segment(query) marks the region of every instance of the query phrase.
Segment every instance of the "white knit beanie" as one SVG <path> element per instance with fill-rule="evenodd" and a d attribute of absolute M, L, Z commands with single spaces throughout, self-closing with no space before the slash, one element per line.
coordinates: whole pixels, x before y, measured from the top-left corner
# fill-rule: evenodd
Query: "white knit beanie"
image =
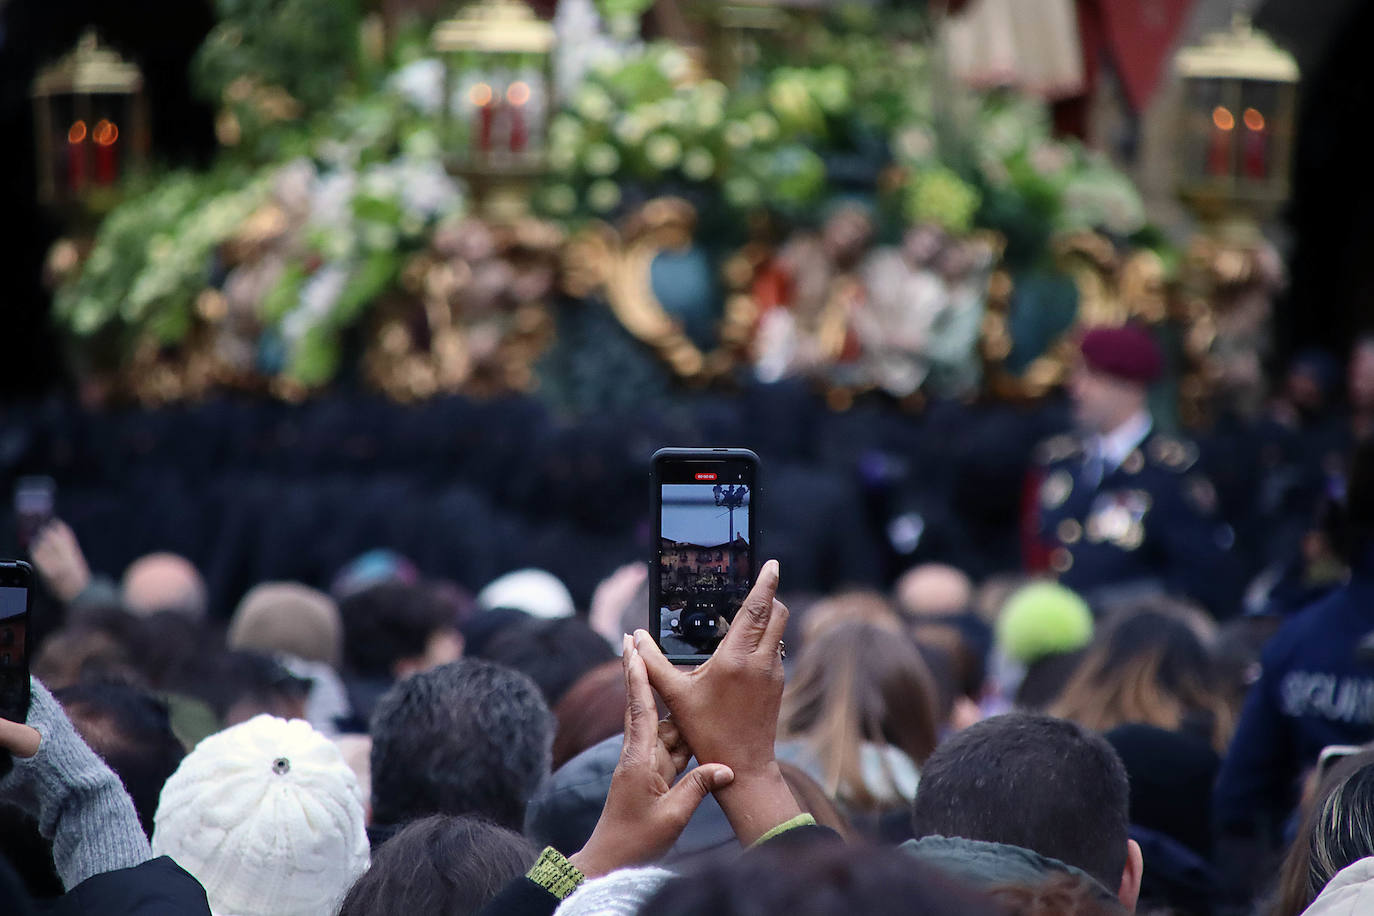
<path fill-rule="evenodd" d="M 262 715 L 204 739 L 184 760 L 164 786 L 155 818 L 152 854 L 169 856 L 201 882 L 215 916 L 316 916 L 332 912 L 370 862 L 362 795 L 358 782 L 336 747 L 305 722 Z"/>
<path fill-rule="evenodd" d="M 675 874 L 662 868 L 651 866 L 617 870 L 599 878 L 585 881 L 558 906 L 555 916 L 636 916 L 642 908 Z"/>
<path fill-rule="evenodd" d="M 507 573 L 485 586 L 477 596 L 477 605 L 486 610 L 503 608 L 520 610 L 536 618 L 551 619 L 573 616 L 575 612 L 573 598 L 562 581 L 547 571 L 530 568 Z"/>

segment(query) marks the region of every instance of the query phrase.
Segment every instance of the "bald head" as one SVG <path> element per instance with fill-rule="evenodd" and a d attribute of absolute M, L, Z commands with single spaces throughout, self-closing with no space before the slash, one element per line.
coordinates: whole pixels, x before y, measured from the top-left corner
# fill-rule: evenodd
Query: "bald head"
<path fill-rule="evenodd" d="M 207 612 L 207 592 L 205 584 L 196 568 L 185 558 L 172 553 L 154 553 L 142 557 L 129 566 L 124 575 L 122 586 L 123 603 L 129 611 L 139 616 L 148 616 L 157 612 L 171 610 L 196 618 L 203 618 Z"/>
<path fill-rule="evenodd" d="M 896 588 L 898 603 L 903 611 L 913 616 L 939 616 L 959 613 L 968 609 L 972 602 L 973 587 L 968 576 L 957 568 L 940 564 L 923 564 L 910 570 L 899 579 Z"/>

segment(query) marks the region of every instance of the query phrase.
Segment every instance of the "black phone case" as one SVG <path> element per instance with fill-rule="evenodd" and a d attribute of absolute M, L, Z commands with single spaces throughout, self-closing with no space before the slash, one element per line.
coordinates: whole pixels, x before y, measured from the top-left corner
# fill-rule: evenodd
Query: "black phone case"
<path fill-rule="evenodd" d="M 757 576 L 757 566 L 761 565 L 760 539 L 763 531 L 760 519 L 762 465 L 758 455 L 748 448 L 679 448 L 671 447 L 657 450 L 651 458 L 650 467 L 651 540 L 649 578 L 650 588 L 649 631 L 659 648 L 663 649 L 660 637 L 661 626 L 660 547 L 662 513 L 660 487 L 662 480 L 659 462 L 672 459 L 695 460 L 731 460 L 749 462 L 752 466 L 753 482 L 751 486 L 750 501 L 749 540 L 755 568 L 750 573 Z M 710 654 L 683 655 L 665 653 L 668 660 L 677 665 L 700 665 L 710 658 Z"/>

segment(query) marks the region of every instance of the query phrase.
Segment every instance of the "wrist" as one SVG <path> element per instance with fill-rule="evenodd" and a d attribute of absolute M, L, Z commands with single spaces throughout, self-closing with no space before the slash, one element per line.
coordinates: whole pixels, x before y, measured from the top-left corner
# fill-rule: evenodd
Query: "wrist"
<path fill-rule="evenodd" d="M 778 763 L 774 760 L 765 765 L 737 776 L 730 785 L 714 793 L 741 844 L 747 847 L 757 842 L 769 831 L 803 813 L 782 775 Z"/>

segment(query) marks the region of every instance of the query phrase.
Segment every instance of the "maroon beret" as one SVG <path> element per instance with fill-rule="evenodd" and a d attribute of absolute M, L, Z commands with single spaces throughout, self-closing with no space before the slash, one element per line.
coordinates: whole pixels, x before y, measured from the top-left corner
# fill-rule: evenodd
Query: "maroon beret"
<path fill-rule="evenodd" d="M 1125 380 L 1147 385 L 1158 380 L 1162 372 L 1162 355 L 1152 336 L 1144 330 L 1129 324 L 1122 327 L 1101 327 L 1090 329 L 1082 336 L 1081 351 L 1088 368 Z"/>

